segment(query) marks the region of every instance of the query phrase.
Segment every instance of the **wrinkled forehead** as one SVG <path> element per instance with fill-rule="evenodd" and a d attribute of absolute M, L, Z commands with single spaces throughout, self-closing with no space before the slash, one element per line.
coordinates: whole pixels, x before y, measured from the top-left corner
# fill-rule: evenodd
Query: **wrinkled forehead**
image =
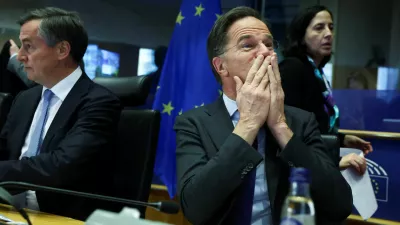
<path fill-rule="evenodd" d="M 234 22 L 228 30 L 227 34 L 230 41 L 237 42 L 244 38 L 251 37 L 255 37 L 264 39 L 267 38 L 271 38 L 272 40 L 272 35 L 269 29 L 266 24 L 262 21 L 256 18 L 252 17 L 245 17 Z"/>

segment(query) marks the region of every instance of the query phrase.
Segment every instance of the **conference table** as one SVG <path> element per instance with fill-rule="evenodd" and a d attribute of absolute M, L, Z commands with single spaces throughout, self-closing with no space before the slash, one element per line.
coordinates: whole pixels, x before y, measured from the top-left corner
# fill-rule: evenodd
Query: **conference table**
<path fill-rule="evenodd" d="M 27 209 L 26 210 L 33 225 L 84 225 L 84 221 L 79 221 L 71 218 L 59 216 L 42 212 L 35 211 Z M 151 208 L 146 209 L 146 214 L 145 218 L 150 220 L 164 222 L 171 224 L 184 225 L 191 225 L 184 217 L 182 211 L 175 215 L 164 214 L 155 210 Z M 374 224 L 385 225 L 400 225 L 400 222 L 389 221 L 385 220 L 372 218 L 367 221 L 363 221 L 359 216 L 354 215 L 350 215 L 345 225 L 370 225 Z M 170 199 L 165 186 L 159 185 L 152 185 L 151 194 L 150 192 L 149 200 L 150 202 L 157 201 L 170 200 Z M 8 205 L 0 204 L 0 215 L 4 216 L 17 222 L 26 222 L 18 212 Z"/>
<path fill-rule="evenodd" d="M 33 225 L 82 225 L 85 223 L 84 222 L 69 218 L 50 214 L 31 210 L 26 210 Z M 14 210 L 11 206 L 2 204 L 0 204 L 0 215 L 4 216 L 17 222 L 26 222 L 18 212 Z"/>
<path fill-rule="evenodd" d="M 175 215 L 171 215 L 162 213 L 150 208 L 146 209 L 146 219 L 168 223 L 172 224 L 187 225 L 191 225 L 184 217 L 182 211 Z M 375 218 L 371 218 L 366 221 L 363 220 L 360 216 L 356 215 L 350 215 L 347 220 L 345 224 L 348 225 L 400 225 L 400 222 L 390 221 L 382 219 Z M 150 191 L 149 202 L 166 201 L 171 200 L 168 194 L 166 186 L 161 185 L 157 185 L 153 184 Z M 175 197 L 174 201 L 178 202 Z"/>

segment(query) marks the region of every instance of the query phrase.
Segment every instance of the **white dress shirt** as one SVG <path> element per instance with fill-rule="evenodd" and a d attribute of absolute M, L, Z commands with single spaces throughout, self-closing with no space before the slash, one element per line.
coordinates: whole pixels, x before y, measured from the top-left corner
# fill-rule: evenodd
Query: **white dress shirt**
<path fill-rule="evenodd" d="M 272 223 L 271 207 L 269 199 L 267 181 L 265 173 L 265 162 L 263 159 L 256 169 L 256 174 L 254 191 L 252 212 L 251 225 L 271 225 Z M 229 98 L 223 93 L 223 98 L 225 105 L 232 120 L 233 125 L 236 126 L 237 122 L 233 117 L 234 114 L 238 109 L 237 105 L 235 101 Z M 257 136 L 258 142 L 258 146 L 257 151 L 265 157 L 266 137 L 266 133 L 264 129 L 260 129 Z"/>
<path fill-rule="evenodd" d="M 78 65 L 78 68 L 68 76 L 63 79 L 50 89 L 54 95 L 49 104 L 48 117 L 44 127 L 42 136 L 43 141 L 48 130 L 60 107 L 72 88 L 81 76 L 82 72 L 81 68 Z M 42 112 L 43 102 L 43 95 L 44 91 L 49 88 L 43 87 L 42 93 L 42 97 L 37 107 L 30 127 L 23 146 L 21 151 L 20 160 L 23 155 L 28 149 L 31 138 L 36 126 Z M 28 191 L 17 196 L 24 204 L 26 199 L 26 207 L 35 210 L 40 210 L 39 206 L 37 202 L 36 195 L 34 191 Z"/>

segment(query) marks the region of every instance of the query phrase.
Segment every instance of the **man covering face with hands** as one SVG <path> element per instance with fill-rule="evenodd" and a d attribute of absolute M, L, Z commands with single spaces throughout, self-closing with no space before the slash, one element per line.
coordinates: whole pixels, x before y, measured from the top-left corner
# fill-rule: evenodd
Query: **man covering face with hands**
<path fill-rule="evenodd" d="M 329 156 L 328 152 L 321 139 L 317 123 L 312 114 L 292 107 L 284 106 L 284 94 L 282 88 L 276 53 L 274 52 L 275 42 L 269 29 L 255 10 L 245 7 L 239 7 L 231 10 L 219 18 L 214 25 L 209 35 L 207 45 L 208 54 L 216 79 L 222 84 L 223 96 L 213 103 L 184 113 L 176 119 L 175 126 L 177 137 L 177 159 L 178 195 L 184 213 L 188 220 L 194 224 L 255 224 L 266 225 L 279 224 L 281 208 L 289 189 L 288 176 L 291 167 L 304 167 L 310 170 L 312 178 L 311 193 L 315 204 L 317 219 L 316 224 L 340 224 L 352 211 L 352 197 L 350 188 Z"/>
<path fill-rule="evenodd" d="M 274 134 L 280 136 L 275 139 L 283 149 L 294 134 L 287 125 L 283 106 L 284 94 L 280 82 L 280 77 L 277 62 L 277 55 L 271 50 L 265 53 L 261 53 L 255 58 L 252 66 L 244 82 L 237 76 L 234 77 L 236 85 L 236 96 L 237 110 L 241 116 L 234 132 L 245 139 L 249 144 L 253 143 L 260 128 L 266 123 Z M 233 92 L 229 93 L 229 88 L 224 96 L 235 99 Z"/>

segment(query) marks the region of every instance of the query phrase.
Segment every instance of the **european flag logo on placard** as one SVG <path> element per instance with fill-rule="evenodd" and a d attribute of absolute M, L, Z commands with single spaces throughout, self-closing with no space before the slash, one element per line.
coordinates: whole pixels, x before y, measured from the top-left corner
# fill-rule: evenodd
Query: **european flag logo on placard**
<path fill-rule="evenodd" d="M 371 180 L 373 189 L 374 189 L 375 195 L 377 200 L 387 202 L 388 200 L 388 184 L 389 180 L 388 177 L 380 176 L 376 176 L 370 175 Z"/>
<path fill-rule="evenodd" d="M 388 201 L 388 196 L 389 178 L 387 172 L 379 165 L 375 162 L 369 159 L 365 159 L 367 160 L 367 166 L 371 181 L 373 189 L 374 190 L 377 201 L 381 201 L 386 202 Z"/>
<path fill-rule="evenodd" d="M 161 121 L 156 160 L 156 164 L 154 169 L 155 173 L 167 187 L 171 198 L 175 195 L 177 179 L 176 176 L 176 158 L 175 153 L 176 147 L 175 132 L 173 128 L 175 117 L 186 111 L 215 101 L 221 93 L 219 89 L 220 87 L 213 75 L 207 52 L 207 40 L 210 30 L 221 13 L 220 0 L 184 0 L 177 16 L 174 32 L 168 48 L 155 99 L 153 109 L 161 112 Z"/>

